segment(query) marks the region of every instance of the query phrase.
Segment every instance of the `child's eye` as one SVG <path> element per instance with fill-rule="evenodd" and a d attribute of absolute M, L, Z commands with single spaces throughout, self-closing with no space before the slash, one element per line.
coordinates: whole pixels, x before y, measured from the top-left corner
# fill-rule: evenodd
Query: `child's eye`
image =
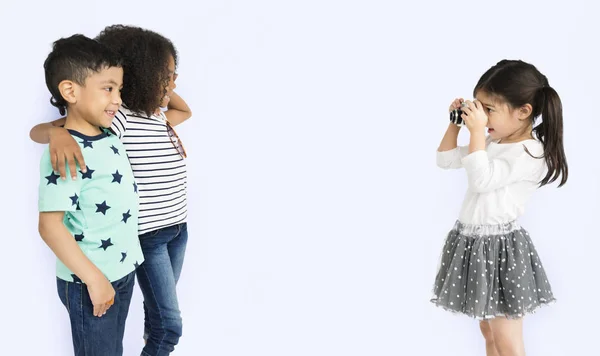
<path fill-rule="evenodd" d="M 107 87 L 103 89 L 110 92 L 112 92 L 113 88 L 111 87 Z"/>

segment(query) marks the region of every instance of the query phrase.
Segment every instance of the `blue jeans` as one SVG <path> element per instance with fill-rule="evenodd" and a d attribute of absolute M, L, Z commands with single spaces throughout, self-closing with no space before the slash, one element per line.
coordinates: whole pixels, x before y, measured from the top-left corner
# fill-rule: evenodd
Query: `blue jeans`
<path fill-rule="evenodd" d="M 99 318 L 93 315 L 93 305 L 87 289 L 87 285 L 70 282 L 57 278 L 57 289 L 61 301 L 68 311 L 71 324 L 72 336 L 75 356 L 121 356 L 123 352 L 123 346 L 122 342 L 124 333 L 125 323 L 128 313 L 135 281 L 135 273 L 133 272 L 123 278 L 112 283 L 115 293 L 114 304 L 108 310 L 105 315 Z"/>
<path fill-rule="evenodd" d="M 186 222 L 146 233 L 140 236 L 140 242 L 146 261 L 136 270 L 139 285 L 144 297 L 145 330 L 144 337 L 146 344 L 142 352 L 142 356 L 158 356 L 169 355 L 174 349 L 182 334 L 182 320 L 177 298 L 176 287 L 182 268 L 188 236 Z"/>

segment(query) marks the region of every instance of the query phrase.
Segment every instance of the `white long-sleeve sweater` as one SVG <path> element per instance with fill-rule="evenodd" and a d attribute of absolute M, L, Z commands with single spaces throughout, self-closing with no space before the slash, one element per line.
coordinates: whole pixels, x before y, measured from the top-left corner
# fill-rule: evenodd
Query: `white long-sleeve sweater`
<path fill-rule="evenodd" d="M 534 191 L 539 187 L 539 183 L 548 170 L 543 155 L 543 146 L 539 141 L 531 139 L 515 143 L 498 143 L 493 141 L 488 137 L 486 141 L 486 150 L 477 151 L 470 154 L 468 146 L 463 146 L 447 151 L 437 153 L 437 165 L 444 169 L 452 169 L 465 168 L 468 179 L 468 187 L 459 217 L 459 221 L 465 224 L 482 225 L 494 225 L 508 223 L 514 221 L 523 214 L 526 203 Z"/>

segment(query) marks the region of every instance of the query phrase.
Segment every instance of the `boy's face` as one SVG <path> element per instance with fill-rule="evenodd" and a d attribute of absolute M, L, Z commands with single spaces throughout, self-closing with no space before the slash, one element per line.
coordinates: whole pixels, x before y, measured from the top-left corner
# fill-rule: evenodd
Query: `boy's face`
<path fill-rule="evenodd" d="M 78 86 L 76 96 L 76 103 L 71 105 L 70 109 L 75 109 L 84 120 L 93 125 L 107 128 L 111 126 L 114 117 L 122 102 L 120 94 L 123 83 L 123 69 L 120 67 L 110 67 L 102 69 L 99 73 L 94 72 L 86 78 L 85 86 Z"/>

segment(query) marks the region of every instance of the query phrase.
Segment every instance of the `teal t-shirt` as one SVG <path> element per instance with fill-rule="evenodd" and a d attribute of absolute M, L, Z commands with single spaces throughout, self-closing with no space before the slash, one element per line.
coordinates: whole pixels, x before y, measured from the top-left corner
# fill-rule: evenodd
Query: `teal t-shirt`
<path fill-rule="evenodd" d="M 69 130 L 73 138 L 80 144 L 87 168 L 87 173 L 82 173 L 79 166 L 77 179 L 68 178 L 64 181 L 52 169 L 48 147 L 44 152 L 40 166 L 40 178 L 38 207 L 40 212 L 65 211 L 64 223 L 84 253 L 103 273 L 109 281 L 114 282 L 124 277 L 136 269 L 144 260 L 138 237 L 138 198 L 137 185 L 124 147 L 118 137 L 108 131 L 96 136 L 87 136 L 75 131 Z M 71 282 L 81 283 L 80 279 L 67 268 L 61 261 L 57 259 L 56 273 L 58 278 Z"/>

